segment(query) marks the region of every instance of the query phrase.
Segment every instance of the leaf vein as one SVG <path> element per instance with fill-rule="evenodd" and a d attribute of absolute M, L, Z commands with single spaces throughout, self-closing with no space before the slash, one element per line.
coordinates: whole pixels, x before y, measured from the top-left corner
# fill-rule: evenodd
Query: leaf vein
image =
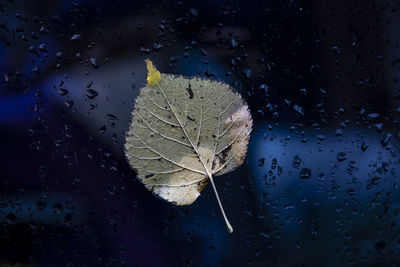
<path fill-rule="evenodd" d="M 167 124 L 177 127 L 179 127 L 179 124 L 177 124 L 170 122 L 154 113 L 145 107 L 142 108 L 144 109 L 152 115 L 161 121 L 162 121 Z"/>
<path fill-rule="evenodd" d="M 151 131 L 168 140 L 170 140 L 180 144 L 184 145 L 188 147 L 191 147 L 190 144 L 185 143 L 172 137 L 167 136 L 161 133 L 155 129 L 150 126 L 143 118 L 138 111 L 138 115 L 141 119 L 146 125 L 148 127 L 145 127 L 151 130 Z"/>
<path fill-rule="evenodd" d="M 168 110 L 168 108 L 163 107 L 156 103 L 156 102 L 146 95 L 144 96 L 156 106 L 160 109 L 163 110 Z"/>
<path fill-rule="evenodd" d="M 134 134 L 139 140 L 146 148 L 162 157 L 164 159 L 176 165 L 185 169 L 187 169 L 194 172 L 199 173 L 204 175 L 205 173 L 202 171 L 192 168 L 188 167 L 177 162 L 171 159 L 170 159 L 163 155 L 159 152 L 155 150 L 149 146 L 135 134 Z"/>

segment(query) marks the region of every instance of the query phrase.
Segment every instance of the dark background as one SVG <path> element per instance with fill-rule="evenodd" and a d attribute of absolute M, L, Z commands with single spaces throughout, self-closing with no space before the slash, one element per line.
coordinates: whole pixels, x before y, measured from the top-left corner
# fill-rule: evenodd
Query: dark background
<path fill-rule="evenodd" d="M 2 0 L 0 7 L 0 266 L 121 266 L 400 266 L 399 137 L 400 5 L 399 1 L 298 1 L 294 0 L 274 1 L 42 1 Z M 215 179 L 226 211 L 235 231 L 232 235 L 227 232 L 211 187 L 206 188 L 192 206 L 177 207 L 155 197 L 136 179 L 123 154 L 124 134 L 128 127 L 135 97 L 145 82 L 145 58 L 150 58 L 161 72 L 203 77 L 228 82 L 247 100 L 255 122 L 245 163 L 239 169 Z"/>

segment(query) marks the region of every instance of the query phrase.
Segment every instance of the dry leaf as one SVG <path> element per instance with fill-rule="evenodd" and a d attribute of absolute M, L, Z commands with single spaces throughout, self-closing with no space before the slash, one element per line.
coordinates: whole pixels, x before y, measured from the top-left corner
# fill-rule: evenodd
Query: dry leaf
<path fill-rule="evenodd" d="M 131 166 L 137 170 L 139 178 L 147 188 L 162 198 L 177 205 L 190 205 L 196 200 L 207 183 L 211 181 L 214 190 L 228 229 L 232 232 L 232 228 L 227 219 L 214 184 L 213 177 L 226 173 L 241 165 L 246 155 L 248 141 L 252 126 L 252 120 L 248 107 L 244 102 L 239 94 L 233 91 L 227 84 L 200 78 L 188 78 L 166 74 L 161 75 L 155 68 L 151 61 L 147 60 L 148 76 L 146 85 L 137 97 L 130 127 L 126 137 L 125 152 Z"/>

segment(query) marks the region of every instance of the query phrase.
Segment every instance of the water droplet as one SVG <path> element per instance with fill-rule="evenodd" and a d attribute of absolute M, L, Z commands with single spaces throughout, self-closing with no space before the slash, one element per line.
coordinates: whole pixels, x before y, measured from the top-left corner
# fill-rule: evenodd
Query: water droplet
<path fill-rule="evenodd" d="M 68 94 L 70 92 L 68 90 L 64 88 L 60 88 L 59 90 L 59 94 L 62 96 L 64 96 Z"/>
<path fill-rule="evenodd" d="M 153 51 L 157 52 L 158 51 L 163 48 L 163 45 L 162 45 L 158 43 L 154 43 L 152 47 Z"/>
<path fill-rule="evenodd" d="M 346 155 L 347 154 L 343 152 L 339 152 L 336 157 L 339 162 L 343 161 L 347 159 Z"/>
<path fill-rule="evenodd" d="M 5 218 L 8 223 L 11 224 L 16 224 L 17 222 L 17 217 L 14 213 L 10 213 L 5 217 L 7 218 Z"/>
<path fill-rule="evenodd" d="M 361 150 L 364 152 L 368 149 L 369 145 L 368 142 L 364 141 L 361 146 Z"/>
<path fill-rule="evenodd" d="M 174 56 L 170 57 L 169 61 L 172 63 L 174 63 L 178 61 L 179 60 L 179 56 Z"/>
<path fill-rule="evenodd" d="M 107 129 L 105 125 L 103 125 L 99 130 L 98 134 L 99 133 L 100 134 L 104 134 L 106 130 Z"/>
<path fill-rule="evenodd" d="M 305 179 L 309 179 L 311 176 L 311 170 L 308 168 L 302 168 L 300 172 L 300 178 Z"/>
<path fill-rule="evenodd" d="M 296 155 L 293 160 L 292 165 L 294 168 L 298 169 L 302 161 L 300 155 Z"/>
<path fill-rule="evenodd" d="M 114 120 L 118 121 L 118 119 L 115 115 L 111 114 L 107 114 L 106 117 L 108 120 Z"/>
<path fill-rule="evenodd" d="M 381 140 L 380 140 L 382 147 L 385 147 L 390 141 L 392 137 L 392 134 L 390 133 L 385 133 Z"/>
<path fill-rule="evenodd" d="M 94 99 L 98 94 L 98 92 L 93 89 L 87 89 L 86 92 L 86 96 L 90 99 Z"/>
<path fill-rule="evenodd" d="M 74 104 L 75 103 L 71 100 L 67 100 L 65 101 L 65 105 L 67 108 L 71 108 Z"/>
<path fill-rule="evenodd" d="M 250 78 L 252 75 L 252 73 L 250 69 L 245 69 L 244 68 L 243 73 L 246 78 Z"/>
<path fill-rule="evenodd" d="M 264 165 L 265 159 L 266 158 L 260 158 L 258 161 L 258 166 L 262 167 Z"/>
<path fill-rule="evenodd" d="M 57 204 L 54 204 L 52 208 L 53 208 L 54 211 L 61 214 L 62 212 L 63 214 L 63 208 L 61 204 L 59 203 L 55 203 Z"/>
<path fill-rule="evenodd" d="M 42 201 L 37 201 L 36 205 L 38 210 L 41 211 L 43 211 L 44 210 L 46 206 L 46 202 Z"/>
<path fill-rule="evenodd" d="M 200 47 L 200 51 L 203 56 L 207 56 L 207 53 L 205 49 L 201 48 Z"/>
<path fill-rule="evenodd" d="M 380 114 L 378 113 L 370 113 L 369 115 L 368 113 L 368 118 L 372 119 L 376 119 L 380 117 Z"/>
<path fill-rule="evenodd" d="M 76 42 L 80 40 L 81 35 L 79 34 L 74 34 L 71 38 L 71 39 L 69 40 L 74 41 Z"/>
<path fill-rule="evenodd" d="M 89 61 L 90 61 L 91 65 L 96 69 L 100 66 L 99 65 L 96 58 L 91 57 Z"/>

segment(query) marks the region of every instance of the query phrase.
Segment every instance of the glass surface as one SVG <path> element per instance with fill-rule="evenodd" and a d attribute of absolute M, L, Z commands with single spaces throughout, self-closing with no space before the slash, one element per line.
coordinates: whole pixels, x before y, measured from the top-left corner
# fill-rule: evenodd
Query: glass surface
<path fill-rule="evenodd" d="M 400 65 L 400 7 L 398 1 L 271 1 L 91 1 L 41 1 L 3 0 L 0 6 L 0 266 L 248 266 L 400 266 L 400 174 L 400 116 L 399 89 Z M 238 91 L 249 105 L 254 122 L 247 156 L 243 165 L 233 171 L 215 179 L 227 215 L 235 230 L 233 234 L 228 234 L 211 185 L 206 187 L 191 206 L 176 206 L 156 197 L 141 184 L 124 156 L 124 137 L 129 125 L 135 98 L 147 81 L 144 59 L 150 58 L 161 72 L 199 77 L 226 82 Z"/>

